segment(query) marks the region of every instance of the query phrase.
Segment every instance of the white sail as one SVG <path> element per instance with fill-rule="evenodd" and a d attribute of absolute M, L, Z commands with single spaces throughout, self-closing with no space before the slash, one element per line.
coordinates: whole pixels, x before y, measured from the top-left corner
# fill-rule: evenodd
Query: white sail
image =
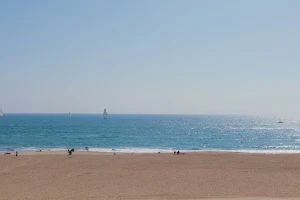
<path fill-rule="evenodd" d="M 103 115 L 103 119 L 107 119 L 108 115 L 106 109 L 104 109 Z"/>
<path fill-rule="evenodd" d="M 2 109 L 0 107 L 0 116 L 3 116 L 4 115 Z"/>
<path fill-rule="evenodd" d="M 72 116 L 70 112 L 69 113 L 69 118 L 73 117 Z"/>

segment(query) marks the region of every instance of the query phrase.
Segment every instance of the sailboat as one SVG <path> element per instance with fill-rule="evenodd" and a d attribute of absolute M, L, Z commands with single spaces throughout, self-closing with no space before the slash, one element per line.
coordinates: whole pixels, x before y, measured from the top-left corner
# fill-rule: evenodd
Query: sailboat
<path fill-rule="evenodd" d="M 103 119 L 107 119 L 108 115 L 106 109 L 104 109 L 103 115 Z"/>
<path fill-rule="evenodd" d="M 3 116 L 4 115 L 2 109 L 0 107 L 0 116 Z"/>
<path fill-rule="evenodd" d="M 69 113 L 69 118 L 73 117 L 72 116 L 70 112 Z"/>

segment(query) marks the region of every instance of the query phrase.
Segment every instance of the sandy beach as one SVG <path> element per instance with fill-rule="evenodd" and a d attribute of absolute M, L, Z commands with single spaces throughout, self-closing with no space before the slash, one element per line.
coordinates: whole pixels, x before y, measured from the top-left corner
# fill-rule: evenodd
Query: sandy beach
<path fill-rule="evenodd" d="M 239 199 L 243 198 L 256 199 L 286 198 L 295 199 L 300 196 L 300 155 L 296 154 L 256 154 L 234 153 L 219 153 L 215 152 L 203 153 L 187 153 L 182 155 L 164 154 L 121 154 L 86 152 L 74 152 L 72 156 L 68 156 L 66 152 L 41 152 L 27 153 L 21 152 L 17 158 L 14 154 L 8 155 L 0 154 L 0 200 L 22 199 L 27 200 L 49 199 L 53 200 L 78 199 L 94 200 L 99 199 L 173 199 L 234 198 Z"/>

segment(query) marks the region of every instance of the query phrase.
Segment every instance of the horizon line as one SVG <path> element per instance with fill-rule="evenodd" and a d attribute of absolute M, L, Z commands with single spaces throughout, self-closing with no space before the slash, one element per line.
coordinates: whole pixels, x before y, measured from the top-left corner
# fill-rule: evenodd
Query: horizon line
<path fill-rule="evenodd" d="M 205 113 L 111 113 L 108 115 L 230 115 L 249 116 L 273 116 L 275 117 L 279 115 L 265 114 L 249 114 L 229 113 L 209 113 L 211 114 Z M 52 112 L 54 113 L 48 112 L 7 112 L 4 114 L 66 114 L 66 115 L 70 113 L 68 112 Z M 72 114 L 80 114 L 93 115 L 104 114 L 101 112 L 97 113 L 81 112 L 73 112 L 75 113 L 69 112 Z"/>

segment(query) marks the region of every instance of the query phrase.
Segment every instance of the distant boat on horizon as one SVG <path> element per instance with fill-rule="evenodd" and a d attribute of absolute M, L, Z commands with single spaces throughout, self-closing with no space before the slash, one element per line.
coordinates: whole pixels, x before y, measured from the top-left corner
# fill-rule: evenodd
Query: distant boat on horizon
<path fill-rule="evenodd" d="M 279 118 L 278 122 L 276 123 L 280 124 L 283 123 L 282 118 Z"/>
<path fill-rule="evenodd" d="M 0 107 L 0 116 L 3 116 L 4 115 L 2 109 Z"/>
<path fill-rule="evenodd" d="M 108 117 L 108 115 L 106 109 L 104 109 L 103 115 L 103 119 L 107 119 Z"/>

